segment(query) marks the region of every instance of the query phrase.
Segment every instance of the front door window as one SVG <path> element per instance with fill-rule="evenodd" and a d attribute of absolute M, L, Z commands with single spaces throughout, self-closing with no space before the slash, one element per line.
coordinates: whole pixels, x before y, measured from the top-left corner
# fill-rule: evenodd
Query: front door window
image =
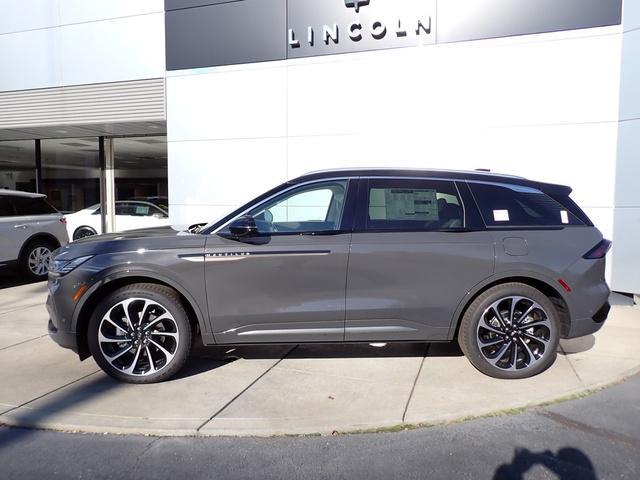
<path fill-rule="evenodd" d="M 339 231 L 346 197 L 347 180 L 336 180 L 334 181 L 317 183 L 300 187 L 286 192 L 279 196 L 260 205 L 248 213 L 254 218 L 260 233 L 278 234 L 297 234 L 311 232 Z"/>

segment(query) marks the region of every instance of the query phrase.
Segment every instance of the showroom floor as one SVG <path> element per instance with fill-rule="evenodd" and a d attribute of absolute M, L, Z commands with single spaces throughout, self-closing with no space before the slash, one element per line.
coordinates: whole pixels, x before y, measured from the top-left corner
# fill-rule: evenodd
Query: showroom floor
<path fill-rule="evenodd" d="M 46 336 L 46 283 L 13 286 L 3 279 L 0 292 L 0 377 L 4 381 L 0 393 L 0 424 L 75 431 L 169 435 L 254 435 L 307 434 L 386 429 L 419 424 L 436 424 L 502 412 L 571 397 L 616 382 L 640 371 L 640 307 L 631 306 L 625 297 L 613 296 L 615 305 L 606 326 L 594 336 L 564 342 L 554 367 L 534 378 L 516 381 L 495 380 L 478 373 L 452 344 L 399 344 L 378 348 L 366 345 L 255 347 L 215 347 L 198 350 L 178 378 L 162 384 L 142 386 L 119 384 L 102 373 L 91 359 L 80 363 L 76 355 L 57 346 Z"/>

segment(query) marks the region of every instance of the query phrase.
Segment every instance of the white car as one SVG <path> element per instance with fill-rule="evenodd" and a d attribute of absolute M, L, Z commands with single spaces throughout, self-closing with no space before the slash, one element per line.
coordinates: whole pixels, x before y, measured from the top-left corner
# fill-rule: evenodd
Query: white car
<path fill-rule="evenodd" d="M 65 225 L 65 217 L 52 206 L 46 202 L 45 195 L 4 189 L 0 189 L 0 264 L 17 264 L 25 275 L 34 280 L 46 279 L 52 252 L 58 248 L 67 244 L 69 240 Z"/>
<path fill-rule="evenodd" d="M 115 201 L 115 231 L 124 231 L 136 229 L 170 225 L 167 211 L 152 203 L 144 201 Z M 66 216 L 67 222 L 67 230 L 70 239 L 75 240 L 85 237 L 102 233 L 100 203 L 92 206 Z"/>

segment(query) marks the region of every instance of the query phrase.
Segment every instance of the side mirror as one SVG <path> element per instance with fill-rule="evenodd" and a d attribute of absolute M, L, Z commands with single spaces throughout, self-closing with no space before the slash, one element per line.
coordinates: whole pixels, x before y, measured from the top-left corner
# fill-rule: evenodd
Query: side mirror
<path fill-rule="evenodd" d="M 246 238 L 254 236 L 258 234 L 258 230 L 255 221 L 253 217 L 249 215 L 245 215 L 240 217 L 232 222 L 229 227 L 229 231 L 233 237 L 240 238 Z"/>

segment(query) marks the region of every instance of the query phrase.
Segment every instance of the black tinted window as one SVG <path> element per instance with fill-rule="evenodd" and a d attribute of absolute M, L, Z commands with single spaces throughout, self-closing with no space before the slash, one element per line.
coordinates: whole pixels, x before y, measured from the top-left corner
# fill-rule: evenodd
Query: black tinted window
<path fill-rule="evenodd" d="M 370 179 L 368 190 L 367 220 L 366 225 L 368 230 L 438 230 L 464 227 L 462 203 L 454 183 L 447 181 L 412 179 Z"/>
<path fill-rule="evenodd" d="M 14 211 L 10 200 L 10 197 L 5 195 L 0 195 L 0 217 L 9 216 L 10 216 L 14 215 Z"/>
<path fill-rule="evenodd" d="M 477 202 L 486 225 L 495 227 L 500 226 L 548 226 L 583 225 L 585 224 L 565 207 L 545 193 L 533 188 L 514 185 L 507 185 L 468 183 Z"/>
<path fill-rule="evenodd" d="M 16 213 L 16 215 L 40 215 L 56 213 L 58 212 L 41 197 L 35 197 L 37 198 L 17 196 L 12 199 Z"/>

